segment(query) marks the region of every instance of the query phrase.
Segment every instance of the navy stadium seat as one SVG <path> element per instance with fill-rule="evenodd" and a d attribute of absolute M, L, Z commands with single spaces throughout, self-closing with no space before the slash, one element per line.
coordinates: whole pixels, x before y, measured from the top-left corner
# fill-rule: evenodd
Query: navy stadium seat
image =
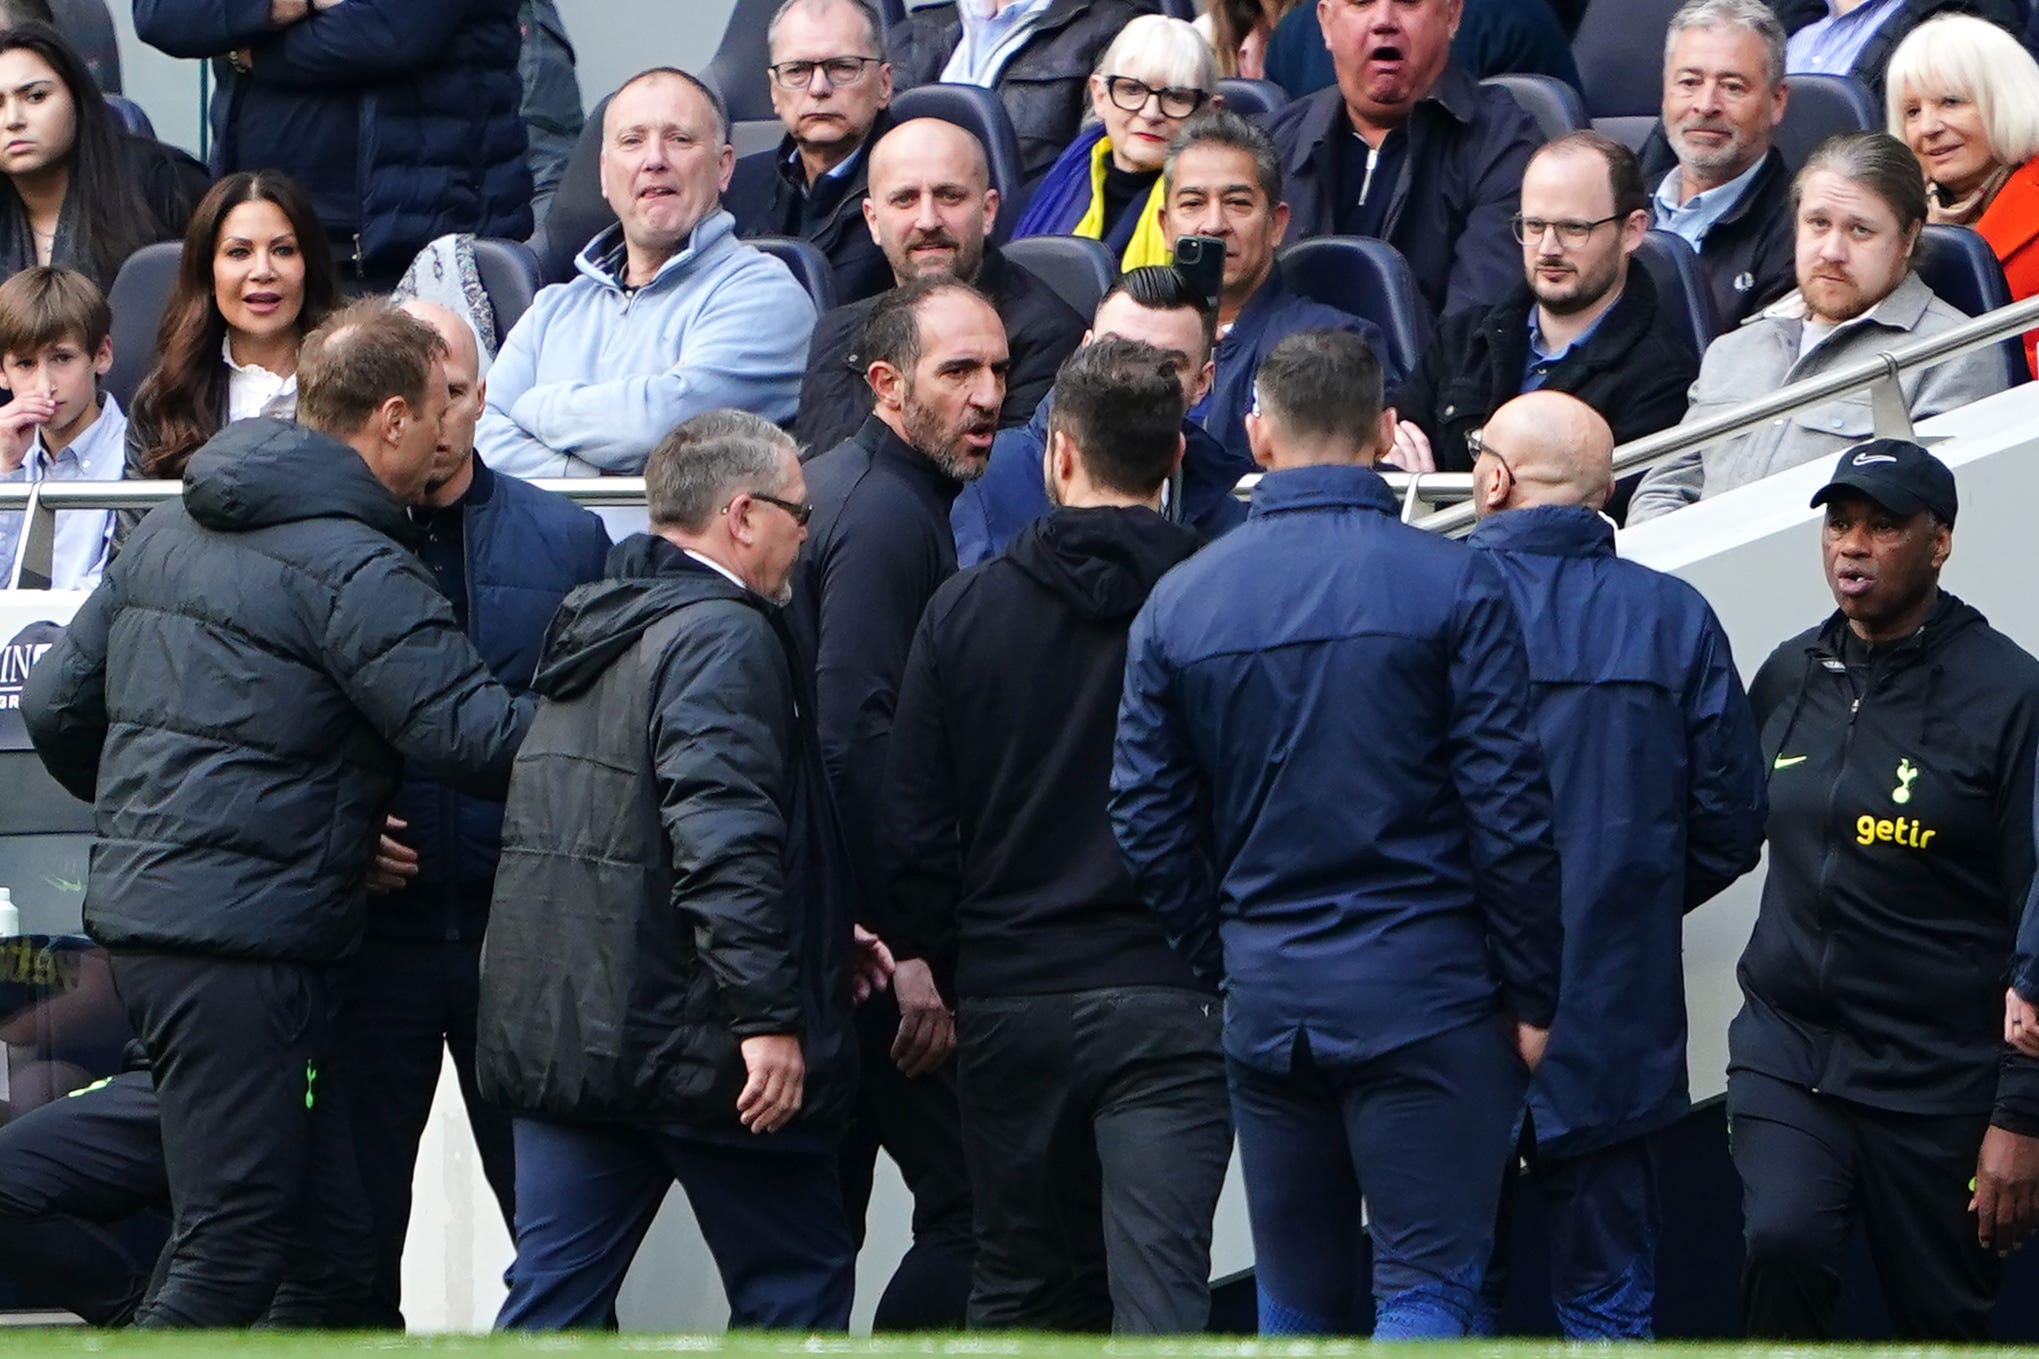
<path fill-rule="evenodd" d="M 2013 299 L 2000 264 L 1987 241 L 1968 227 L 1931 224 L 1924 226 L 1914 262 L 1921 279 L 1945 302 L 1972 317 L 2009 305 Z M 2000 345 L 2009 379 L 2014 385 L 2031 380 L 2021 334 L 2007 337 Z"/>
<path fill-rule="evenodd" d="M 1224 106 L 1247 117 L 1256 119 L 1272 112 L 1291 101 L 1287 93 L 1278 83 L 1269 80 L 1238 78 L 1224 78 L 1217 83 L 1216 92 L 1222 96 Z"/>
<path fill-rule="evenodd" d="M 1033 236 L 1007 243 L 1001 248 L 1008 261 L 1022 266 L 1045 282 L 1086 321 L 1090 318 L 1119 273 L 1118 262 L 1108 247 L 1096 240 L 1072 236 Z"/>
<path fill-rule="evenodd" d="M 119 124 L 130 133 L 153 140 L 156 134 L 151 121 L 141 106 L 130 99 L 117 95 L 106 95 L 105 99 Z"/>
<path fill-rule="evenodd" d="M 607 95 L 589 111 L 582 134 L 571 151 L 544 220 L 529 243 L 538 259 L 544 283 L 566 282 L 573 277 L 575 256 L 598 234 L 617 221 L 600 188 L 599 167 L 603 118 L 610 99 Z"/>
<path fill-rule="evenodd" d="M 57 29 L 83 58 L 103 93 L 120 94 L 123 88 L 117 30 L 106 0 L 52 0 L 51 9 Z"/>
<path fill-rule="evenodd" d="M 1668 231 L 1649 230 L 1632 258 L 1631 266 L 1646 270 L 1656 288 L 1660 308 L 1673 308 L 1682 319 L 1679 328 L 1695 355 L 1702 355 L 1721 328 L 1697 253 L 1684 239 Z"/>
<path fill-rule="evenodd" d="M 125 408 L 131 407 L 134 393 L 155 362 L 157 338 L 164 310 L 175 289 L 181 253 L 181 241 L 151 243 L 134 253 L 122 265 L 108 293 L 114 361 L 102 385 Z"/>
<path fill-rule="evenodd" d="M 478 237 L 472 242 L 477 273 L 494 315 L 498 350 L 514 325 L 529 308 L 543 282 L 537 257 L 531 249 L 522 242 L 497 238 Z"/>
<path fill-rule="evenodd" d="M 837 304 L 832 267 L 827 257 L 809 241 L 783 236 L 751 238 L 750 244 L 784 263 L 813 300 L 817 313 L 826 313 Z"/>
<path fill-rule="evenodd" d="M 1430 316 L 1405 258 L 1388 243 L 1369 237 L 1324 236 L 1299 242 L 1280 251 L 1277 264 L 1288 287 L 1303 296 L 1372 321 L 1386 333 L 1390 365 L 1402 375 L 1413 371 L 1431 334 Z"/>
<path fill-rule="evenodd" d="M 1794 172 L 1802 165 L 1819 143 L 1838 133 L 1882 129 L 1884 122 L 1881 109 L 1868 89 L 1848 76 L 1796 75 L 1788 79 L 1789 97 L 1785 115 L 1776 133 L 1775 143 Z"/>
<path fill-rule="evenodd" d="M 1553 140 L 1574 131 L 1584 130 L 1590 125 L 1583 103 L 1577 91 L 1563 81 L 1547 76 L 1531 74 L 1503 74 L 1485 78 L 1480 84 L 1505 90 L 1534 118 L 1545 140 Z"/>
<path fill-rule="evenodd" d="M 1016 134 L 1006 109 L 995 91 L 978 86 L 947 83 L 931 83 L 896 93 L 889 108 L 896 123 L 927 117 L 942 119 L 971 131 L 984 147 L 990 170 L 991 186 L 999 191 L 1001 201 L 994 238 L 1001 242 L 1008 237 L 1024 206 L 1026 183 Z"/>
<path fill-rule="evenodd" d="M 1586 8 L 1572 42 L 1572 51 L 1582 79 L 1585 111 L 1594 118 L 1629 115 L 1657 115 L 1661 112 L 1664 47 L 1668 23 L 1684 0 L 1593 0 Z"/>

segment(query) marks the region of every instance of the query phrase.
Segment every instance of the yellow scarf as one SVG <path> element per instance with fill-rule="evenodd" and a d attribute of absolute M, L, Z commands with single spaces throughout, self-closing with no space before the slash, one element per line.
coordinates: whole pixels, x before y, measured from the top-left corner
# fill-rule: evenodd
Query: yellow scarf
<path fill-rule="evenodd" d="M 1172 251 L 1160 225 L 1159 216 L 1165 180 L 1157 178 L 1144 202 L 1131 209 L 1139 214 L 1135 228 L 1121 259 L 1122 270 L 1172 263 Z M 1074 235 L 1100 241 L 1104 234 L 1104 185 L 1106 162 L 1111 150 L 1108 138 L 1100 137 L 1092 150 L 1091 181 L 1092 196 L 1086 212 L 1073 229 Z"/>

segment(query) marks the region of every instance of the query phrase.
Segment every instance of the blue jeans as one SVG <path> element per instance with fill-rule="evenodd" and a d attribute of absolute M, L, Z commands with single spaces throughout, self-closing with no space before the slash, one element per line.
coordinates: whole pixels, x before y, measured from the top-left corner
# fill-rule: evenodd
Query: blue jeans
<path fill-rule="evenodd" d="M 1514 1121 L 1528 1082 L 1504 1021 L 1491 1016 L 1349 1067 L 1320 1068 L 1299 1039 L 1290 1072 L 1268 1073 L 1228 1059 L 1230 1087 L 1255 1249 L 1262 1334 L 1351 1334 L 1371 1329 L 1378 1340 L 1451 1337 L 1465 1335 L 1476 1317 L 1503 1175 L 1510 1166 Z M 1362 1272 L 1368 1235 L 1372 1242 L 1371 1309 Z"/>

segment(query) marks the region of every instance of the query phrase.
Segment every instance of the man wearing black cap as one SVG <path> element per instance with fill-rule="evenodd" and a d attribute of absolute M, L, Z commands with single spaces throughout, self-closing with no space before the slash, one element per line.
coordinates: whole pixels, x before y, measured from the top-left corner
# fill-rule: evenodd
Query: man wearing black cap
<path fill-rule="evenodd" d="M 2004 1256 L 2027 1238 L 2039 1214 L 2039 1063 L 2002 1044 L 2002 987 L 2035 858 L 2031 818 L 2034 734 L 2039 732 L 2039 663 L 1937 583 L 1950 551 L 1957 504 L 1953 473 L 1915 443 L 1877 439 L 1846 450 L 1812 504 L 1826 507 L 1822 559 L 1839 610 L 1823 624 L 1781 645 L 1760 670 L 1750 693 L 1770 774 L 1769 867 L 1756 926 L 1738 969 L 1746 1003 L 1730 1029 L 1728 1091 L 1733 1156 L 1744 1186 L 1743 1324 L 1750 1336 L 1826 1339 L 1834 1328 L 1844 1245 L 1860 1217 L 1896 1331 L 1909 1339 L 1985 1340 Z"/>

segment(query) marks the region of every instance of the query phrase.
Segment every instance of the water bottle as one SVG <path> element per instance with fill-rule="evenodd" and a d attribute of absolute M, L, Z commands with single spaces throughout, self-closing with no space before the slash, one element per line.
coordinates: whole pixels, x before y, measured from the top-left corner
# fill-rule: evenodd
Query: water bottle
<path fill-rule="evenodd" d="M 11 889 L 0 887 L 0 938 L 11 938 L 21 935 L 21 921 L 19 909 L 11 901 Z"/>

